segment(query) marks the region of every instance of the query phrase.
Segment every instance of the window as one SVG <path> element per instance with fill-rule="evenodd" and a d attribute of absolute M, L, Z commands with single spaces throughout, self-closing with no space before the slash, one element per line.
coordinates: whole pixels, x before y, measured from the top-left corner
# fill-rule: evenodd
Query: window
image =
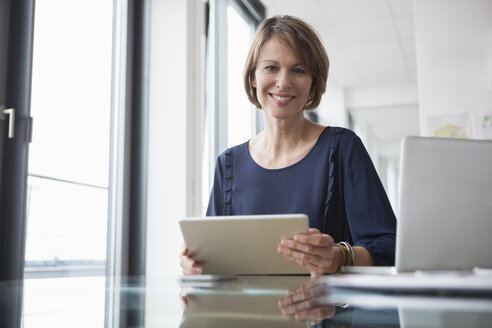
<path fill-rule="evenodd" d="M 76 1 L 53 0 L 36 2 L 34 32 L 31 114 L 34 119 L 33 140 L 30 146 L 27 209 L 26 267 L 27 278 L 32 273 L 49 268 L 53 270 L 90 266 L 102 275 L 106 258 L 110 133 L 113 1 L 109 0 Z"/>
<path fill-rule="evenodd" d="M 230 147 L 243 143 L 256 134 L 255 107 L 249 102 L 243 86 L 243 71 L 250 45 L 250 41 L 254 32 L 254 24 L 242 15 L 241 12 L 234 2 L 229 2 L 227 9 L 227 74 L 227 112 L 228 124 L 227 145 Z"/>
<path fill-rule="evenodd" d="M 83 1 L 49 0 L 37 1 L 35 6 L 31 108 L 33 120 L 32 142 L 29 150 L 25 268 L 26 281 L 24 291 L 23 322 L 25 327 L 37 326 L 45 324 L 65 324 L 68 318 L 76 317 L 82 309 L 86 313 L 78 324 L 94 327 L 104 327 L 106 318 L 104 314 L 108 233 L 108 208 L 110 172 L 113 40 L 113 0 L 93 0 Z M 84 296 L 74 300 L 70 309 L 66 308 L 66 290 L 85 289 Z M 64 314 L 53 318 L 52 313 L 58 310 Z M 80 276 L 95 276 L 83 281 Z M 39 294 L 48 296 L 40 300 Z"/>
<path fill-rule="evenodd" d="M 228 148 L 245 142 L 262 129 L 262 116 L 249 101 L 244 90 L 243 81 L 243 71 L 250 45 L 256 28 L 265 16 L 265 10 L 259 1 L 221 0 L 209 1 L 209 13 L 210 21 L 207 39 L 207 69 L 206 111 L 204 116 L 205 126 L 203 172 L 202 196 L 203 212 L 205 212 L 213 182 L 215 162 L 218 155 Z"/>

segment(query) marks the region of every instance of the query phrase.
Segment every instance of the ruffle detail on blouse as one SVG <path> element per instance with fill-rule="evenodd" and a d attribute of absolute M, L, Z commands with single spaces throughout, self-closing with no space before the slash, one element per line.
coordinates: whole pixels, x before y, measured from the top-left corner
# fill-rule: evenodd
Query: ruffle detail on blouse
<path fill-rule="evenodd" d="M 231 210 L 232 188 L 232 181 L 233 161 L 233 157 L 231 149 L 228 149 L 225 153 L 225 164 L 224 187 L 224 202 L 223 200 L 224 208 L 223 215 L 231 215 Z"/>
<path fill-rule="evenodd" d="M 326 222 L 328 218 L 327 218 L 329 211 L 330 203 L 332 196 L 335 177 L 334 178 L 335 160 L 335 155 L 338 149 L 339 143 L 343 129 L 341 128 L 333 128 L 333 140 L 330 146 L 329 155 L 329 160 L 328 183 L 327 194 L 325 202 L 325 206 L 323 218 Z"/>

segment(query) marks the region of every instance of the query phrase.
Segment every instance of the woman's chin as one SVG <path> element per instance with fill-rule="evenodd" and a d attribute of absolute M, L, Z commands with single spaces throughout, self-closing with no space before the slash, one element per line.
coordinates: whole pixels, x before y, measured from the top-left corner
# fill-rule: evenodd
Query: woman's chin
<path fill-rule="evenodd" d="M 292 112 L 291 110 L 281 109 L 276 109 L 272 110 L 268 110 L 266 111 L 269 115 L 272 118 L 277 120 L 298 119 L 303 117 L 302 110 L 301 110 L 297 112 Z"/>

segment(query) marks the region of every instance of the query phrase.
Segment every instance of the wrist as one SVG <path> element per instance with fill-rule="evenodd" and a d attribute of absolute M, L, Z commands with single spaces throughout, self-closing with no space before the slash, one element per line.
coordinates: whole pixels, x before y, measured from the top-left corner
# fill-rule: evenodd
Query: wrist
<path fill-rule="evenodd" d="M 354 251 L 352 247 L 349 243 L 343 241 L 338 243 L 334 244 L 335 253 L 334 258 L 334 263 L 336 263 L 333 273 L 338 274 L 342 272 L 342 266 L 350 266 L 354 265 Z"/>
<path fill-rule="evenodd" d="M 340 245 L 336 244 L 333 245 L 334 251 L 334 255 L 332 264 L 330 268 L 330 273 L 340 273 L 344 262 L 344 252 Z"/>

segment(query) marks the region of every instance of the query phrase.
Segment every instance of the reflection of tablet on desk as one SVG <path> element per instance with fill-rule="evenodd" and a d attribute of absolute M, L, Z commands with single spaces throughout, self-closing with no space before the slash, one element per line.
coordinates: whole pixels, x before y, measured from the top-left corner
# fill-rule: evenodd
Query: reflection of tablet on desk
<path fill-rule="evenodd" d="M 186 218 L 179 221 L 184 240 L 192 257 L 199 263 L 204 264 L 204 274 L 309 274 L 306 269 L 278 254 L 277 249 L 282 238 L 291 238 L 296 233 L 307 233 L 309 224 L 307 216 L 303 214 L 289 214 L 287 215 L 268 215 L 230 216 L 195 218 Z"/>

